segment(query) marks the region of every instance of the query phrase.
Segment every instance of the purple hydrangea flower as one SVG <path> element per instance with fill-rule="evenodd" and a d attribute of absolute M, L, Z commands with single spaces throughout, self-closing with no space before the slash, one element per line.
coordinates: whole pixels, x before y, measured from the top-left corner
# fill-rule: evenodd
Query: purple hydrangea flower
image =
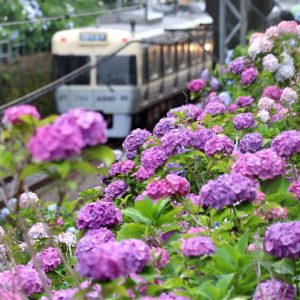
<path fill-rule="evenodd" d="M 200 78 L 205 81 L 205 82 L 209 80 L 210 74 L 209 70 L 206 68 L 201 72 Z"/>
<path fill-rule="evenodd" d="M 211 85 L 212 90 L 217 90 L 219 87 L 219 82 L 217 78 L 216 77 L 212 77 L 210 83 L 210 87 Z"/>
<path fill-rule="evenodd" d="M 231 114 L 235 113 L 235 111 L 239 108 L 237 104 L 231 104 L 228 106 L 228 110 Z"/>
<path fill-rule="evenodd" d="M 253 67 L 250 67 L 248 68 L 242 72 L 241 79 L 241 81 L 240 81 L 242 85 L 247 86 L 251 84 L 256 78 L 258 74 L 258 73 L 257 69 Z"/>
<path fill-rule="evenodd" d="M 114 206 L 113 202 L 98 201 L 100 202 L 93 202 L 86 205 L 79 210 L 77 220 L 77 227 L 80 229 L 99 229 L 100 227 L 113 226 L 119 224 L 122 220 L 122 215 L 120 210 Z"/>
<path fill-rule="evenodd" d="M 187 180 L 187 179 L 181 176 L 174 174 L 170 174 L 166 176 L 166 179 L 171 185 L 172 186 L 175 193 L 181 196 L 188 194 L 188 193 L 190 189 L 190 184 Z"/>
<path fill-rule="evenodd" d="M 128 152 L 131 153 L 138 150 L 140 146 L 142 146 L 146 139 L 151 136 L 151 133 L 149 131 L 140 129 L 139 128 L 134 130 L 127 136 L 122 145 L 127 154 Z M 132 157 L 130 158 L 127 156 L 128 159 L 132 159 Z"/>
<path fill-rule="evenodd" d="M 105 199 L 107 201 L 112 201 L 117 198 L 120 197 L 125 194 L 128 189 L 128 185 L 127 184 L 124 180 L 119 179 L 111 183 L 104 189 Z"/>
<path fill-rule="evenodd" d="M 150 249 L 149 247 L 144 241 L 136 239 L 126 239 L 128 240 L 123 240 L 119 242 L 119 252 L 121 253 L 124 265 L 125 273 L 125 274 L 134 273 L 140 273 L 147 265 L 150 262 L 151 258 Z"/>
<path fill-rule="evenodd" d="M 282 90 L 276 86 L 274 85 L 270 86 L 269 86 L 265 88 L 263 92 L 263 96 L 266 97 L 270 98 L 276 101 L 279 101 L 282 93 Z"/>
<path fill-rule="evenodd" d="M 300 181 L 296 181 L 298 182 L 295 182 L 290 186 L 288 190 L 289 190 L 289 192 L 294 194 L 299 201 L 300 199 Z"/>
<path fill-rule="evenodd" d="M 227 206 L 232 206 L 236 203 L 244 201 L 255 201 L 257 192 L 255 187 L 253 181 L 246 177 L 242 175 L 232 173 L 234 174 L 225 174 L 220 176 L 215 180 L 209 180 L 208 183 L 203 186 L 200 191 L 200 203 L 203 203 L 203 205 L 220 210 Z"/>
<path fill-rule="evenodd" d="M 13 291 L 9 291 L 6 289 L 2 287 L 0 287 L 0 299 L 3 300 L 22 300 L 25 298 L 20 293 Z"/>
<path fill-rule="evenodd" d="M 239 145 L 239 149 L 241 153 L 245 153 L 247 152 L 254 153 L 262 149 L 263 147 L 263 138 L 261 134 L 256 132 L 254 133 L 249 133 L 244 136 L 240 141 Z"/>
<path fill-rule="evenodd" d="M 232 140 L 226 136 L 217 136 L 208 140 L 205 145 L 204 150 L 206 154 L 206 155 L 211 156 L 215 155 L 217 153 L 231 154 L 233 152 L 234 148 L 234 144 Z"/>
<path fill-rule="evenodd" d="M 252 113 L 240 113 L 234 117 L 233 122 L 234 128 L 237 130 L 241 130 L 249 128 L 252 128 L 256 126 L 256 123 L 254 117 Z"/>
<path fill-rule="evenodd" d="M 135 173 L 133 175 L 136 179 L 137 181 L 142 182 L 151 177 L 155 174 L 155 170 L 153 169 L 146 169 L 145 167 L 141 166 L 139 170 Z"/>
<path fill-rule="evenodd" d="M 203 79 L 195 79 L 191 81 L 188 85 L 188 89 L 193 92 L 200 92 L 205 87 L 206 83 Z"/>
<path fill-rule="evenodd" d="M 280 258 L 285 258 L 296 259 L 300 257 L 300 221 L 295 221 L 289 222 L 276 223 L 268 227 L 265 233 L 264 240 L 264 247 L 265 251 L 273 256 Z"/>
<path fill-rule="evenodd" d="M 200 129 L 199 129 L 194 132 L 192 132 L 191 144 L 195 149 L 200 150 L 204 150 L 205 145 L 208 140 L 214 137 L 216 137 L 216 135 L 213 131 L 212 129 L 202 128 Z"/>
<path fill-rule="evenodd" d="M 287 131 L 283 131 L 272 140 L 271 146 L 270 148 L 280 156 L 283 157 L 287 158 L 299 152 L 300 152 L 300 131 L 294 130 L 291 130 Z"/>
<path fill-rule="evenodd" d="M 203 236 L 196 236 L 198 237 L 193 237 L 185 240 L 182 245 L 182 251 L 185 257 L 195 257 L 206 255 L 211 255 L 215 253 L 215 246 L 213 241 L 211 238 Z"/>
<path fill-rule="evenodd" d="M 130 160 L 134 159 L 137 155 L 137 151 L 129 151 L 131 152 L 126 152 L 125 157 L 126 155 L 126 158 Z"/>
<path fill-rule="evenodd" d="M 164 169 L 170 173 L 168 174 L 172 174 L 181 175 L 179 174 L 185 173 L 185 171 L 184 167 L 180 164 L 172 162 L 171 162 L 167 164 Z"/>
<path fill-rule="evenodd" d="M 124 267 L 123 258 L 121 254 L 118 250 L 118 244 L 115 242 L 107 242 L 109 243 L 102 244 L 96 251 L 92 251 L 81 255 L 78 257 L 78 261 L 76 267 L 77 272 L 80 276 L 102 281 L 108 281 L 113 280 L 124 275 L 125 273 Z"/>
<path fill-rule="evenodd" d="M 217 96 L 219 95 L 215 92 L 211 92 L 205 99 L 205 105 L 206 105 L 213 102 L 217 102 L 225 105 L 225 101 L 224 98 Z"/>
<path fill-rule="evenodd" d="M 193 194 L 195 193 L 190 193 L 186 195 L 186 198 L 192 202 L 194 206 L 195 205 L 199 206 L 197 205 L 203 206 L 203 202 L 200 196 L 201 195 Z"/>
<path fill-rule="evenodd" d="M 154 170 L 154 171 L 160 166 L 168 159 L 168 155 L 164 148 L 159 146 L 155 146 L 150 148 L 143 151 L 141 157 L 141 165 L 147 170 Z"/>
<path fill-rule="evenodd" d="M 124 160 L 126 161 L 121 161 L 114 163 L 111 167 L 109 171 L 109 175 L 112 176 L 122 175 L 126 175 L 133 169 L 135 165 L 133 161 L 131 160 Z"/>
<path fill-rule="evenodd" d="M 168 263 L 169 263 L 170 259 L 170 257 L 168 251 L 163 248 L 156 247 L 152 247 L 151 250 L 151 254 L 153 258 L 154 262 L 154 266 L 159 269 L 165 268 Z"/>
<path fill-rule="evenodd" d="M 177 120 L 175 117 L 167 117 L 169 118 L 164 118 L 160 119 L 158 123 L 155 126 L 153 130 L 153 135 L 160 138 L 161 137 L 171 130 L 176 128 L 177 126 L 175 124 Z"/>
<path fill-rule="evenodd" d="M 245 68 L 245 62 L 243 57 L 239 57 L 229 63 L 229 70 L 234 74 L 239 74 L 243 72 Z"/>
<path fill-rule="evenodd" d="M 192 132 L 186 129 L 176 129 L 172 130 L 166 134 L 161 138 L 161 146 L 167 154 L 172 155 L 179 154 L 177 153 L 182 153 L 184 148 L 189 146 L 191 142 L 192 134 Z"/>
<path fill-rule="evenodd" d="M 22 117 L 25 116 L 30 116 L 37 119 L 40 119 L 40 115 L 36 108 L 37 107 L 35 107 L 31 105 L 18 105 L 9 108 L 5 110 L 3 119 L 2 120 L 3 123 L 5 124 L 9 124 L 9 123 L 14 125 L 20 122 Z"/>
<path fill-rule="evenodd" d="M 246 153 L 239 156 L 236 162 L 232 167 L 233 172 L 236 172 L 248 177 L 253 178 L 257 178 L 263 180 L 271 179 L 277 176 L 284 175 L 285 171 L 285 164 L 282 158 L 273 151 L 269 149 L 265 149 L 254 153 Z"/>
<path fill-rule="evenodd" d="M 172 109 L 167 113 L 167 117 L 173 117 L 178 118 L 178 114 L 185 114 L 185 119 L 192 119 L 196 120 L 199 115 L 201 114 L 202 110 L 197 105 L 193 104 L 186 104 Z"/>
<path fill-rule="evenodd" d="M 157 200 L 161 198 L 168 197 L 172 195 L 173 195 L 174 191 L 172 185 L 165 179 L 159 180 L 155 179 L 157 180 L 153 180 L 150 184 L 147 185 L 146 190 L 146 195 L 153 199 L 153 200 Z"/>
<path fill-rule="evenodd" d="M 291 285 L 282 281 L 280 281 L 275 279 L 271 279 L 260 283 L 257 287 L 254 295 L 253 296 L 252 300 L 275 300 L 279 299 L 286 300 L 292 300 L 296 299 L 296 292 L 295 288 Z"/>
<path fill-rule="evenodd" d="M 101 229 L 90 230 L 85 233 L 85 234 L 79 241 L 76 248 L 75 255 L 78 257 L 83 254 L 89 253 L 89 252 L 97 250 L 103 244 L 108 242 L 115 241 L 115 235 L 109 230 L 105 228 L 99 228 Z"/>
<path fill-rule="evenodd" d="M 214 102 L 210 102 L 205 106 L 204 111 L 205 114 L 209 114 L 213 116 L 215 116 L 221 114 L 225 114 L 226 112 L 226 108 L 225 104 L 221 103 L 217 101 L 212 101 Z"/>
<path fill-rule="evenodd" d="M 49 247 L 44 250 L 38 253 L 37 252 L 36 258 L 40 263 L 40 265 L 43 270 L 43 271 L 47 272 L 55 270 L 61 263 L 61 260 L 60 253 L 59 249 L 53 247 Z M 33 266 L 33 262 L 31 262 L 32 264 Z"/>
<path fill-rule="evenodd" d="M 251 106 L 254 100 L 251 96 L 239 96 L 236 100 L 236 105 L 239 107 L 244 107 Z"/>

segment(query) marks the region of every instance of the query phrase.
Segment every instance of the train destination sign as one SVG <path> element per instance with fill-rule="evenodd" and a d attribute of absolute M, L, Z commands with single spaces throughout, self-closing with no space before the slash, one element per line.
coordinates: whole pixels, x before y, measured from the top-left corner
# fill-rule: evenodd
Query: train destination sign
<path fill-rule="evenodd" d="M 107 37 L 106 33 L 90 33 L 86 32 L 88 33 L 80 33 L 80 41 L 85 42 L 102 42 L 106 41 Z"/>

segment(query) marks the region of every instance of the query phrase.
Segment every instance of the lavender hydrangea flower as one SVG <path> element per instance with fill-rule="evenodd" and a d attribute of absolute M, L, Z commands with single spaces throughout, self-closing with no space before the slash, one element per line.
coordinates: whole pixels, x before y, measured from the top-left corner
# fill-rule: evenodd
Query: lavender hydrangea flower
<path fill-rule="evenodd" d="M 268 227 L 265 233 L 264 240 L 264 247 L 265 251 L 273 256 L 280 258 L 285 258 L 296 259 L 300 257 L 300 221 L 295 221 L 289 222 L 276 223 Z"/>
<path fill-rule="evenodd" d="M 261 134 L 256 132 L 254 133 L 250 133 L 245 135 L 240 141 L 239 145 L 239 149 L 241 153 L 245 153 L 247 152 L 254 153 L 262 149 L 263 147 L 263 138 Z"/>
<path fill-rule="evenodd" d="M 265 97 L 270 98 L 276 101 L 279 101 L 282 93 L 282 90 L 274 85 L 270 86 L 269 86 L 264 89 L 263 93 L 263 97 Z"/>
<path fill-rule="evenodd" d="M 289 192 L 294 194 L 299 201 L 300 199 L 300 181 L 297 181 L 295 182 L 290 186 L 288 190 Z"/>
<path fill-rule="evenodd" d="M 234 128 L 237 130 L 241 130 L 249 128 L 252 128 L 256 126 L 256 123 L 254 117 L 252 113 L 241 113 L 237 115 L 236 115 L 233 121 Z"/>
<path fill-rule="evenodd" d="M 272 140 L 270 148 L 280 156 L 283 157 L 287 158 L 299 152 L 300 152 L 300 131 L 294 130 L 290 130 L 288 131 L 283 131 Z"/>
<path fill-rule="evenodd" d="M 220 176 L 215 180 L 209 180 L 208 183 L 203 186 L 200 191 L 200 201 L 203 205 L 220 210 L 227 206 L 232 206 L 236 203 L 246 201 L 250 201 L 252 202 L 256 200 L 256 189 L 252 180 L 242 175 L 232 173 L 234 174 L 225 174 Z"/>
<path fill-rule="evenodd" d="M 159 269 L 165 268 L 168 263 L 169 263 L 170 259 L 170 257 L 168 251 L 163 248 L 156 247 L 152 247 L 151 250 L 151 254 L 153 258 L 154 262 L 154 266 Z"/>
<path fill-rule="evenodd" d="M 83 254 L 78 257 L 78 261 L 76 267 L 77 272 L 80 276 L 102 281 L 108 281 L 113 280 L 124 275 L 125 273 L 124 267 L 123 258 L 121 254 L 118 250 L 118 246 L 116 242 L 110 242 L 103 244 L 95 251 L 90 252 Z"/>
<path fill-rule="evenodd" d="M 239 107 L 246 107 L 251 106 L 254 100 L 251 96 L 239 96 L 236 100 L 236 105 Z"/>
<path fill-rule="evenodd" d="M 148 245 L 144 242 L 142 240 L 134 239 L 129 239 L 125 240 L 122 240 L 119 244 L 119 252 L 121 253 L 123 262 L 124 264 L 125 274 L 134 273 L 140 273 L 147 265 L 150 262 L 151 258 L 150 249 Z"/>
<path fill-rule="evenodd" d="M 206 68 L 201 72 L 200 78 L 205 81 L 205 82 L 209 80 L 210 74 L 209 70 Z"/>
<path fill-rule="evenodd" d="M 141 165 L 147 170 L 154 170 L 154 171 L 165 162 L 168 158 L 168 154 L 163 147 L 159 146 L 155 146 L 150 148 L 143 151 L 141 157 Z"/>
<path fill-rule="evenodd" d="M 182 114 L 186 115 L 183 117 L 186 119 L 192 119 L 196 120 L 199 115 L 200 115 L 202 111 L 201 108 L 194 104 L 186 104 L 172 109 L 167 113 L 167 117 L 173 117 L 178 118 L 178 114 Z"/>
<path fill-rule="evenodd" d="M 248 68 L 242 72 L 241 79 L 241 81 L 240 81 L 242 85 L 247 86 L 251 84 L 256 78 L 258 74 L 258 73 L 257 69 L 253 67 L 250 67 Z"/>
<path fill-rule="evenodd" d="M 125 194 L 128 189 L 128 186 L 126 182 L 120 179 L 117 180 L 109 184 L 104 190 L 105 197 L 106 201 L 112 201 L 117 198 L 120 197 Z"/>
<path fill-rule="evenodd" d="M 137 172 L 132 175 L 136 178 L 137 181 L 142 182 L 147 179 L 148 179 L 154 175 L 155 174 L 155 170 L 153 169 L 146 169 L 145 167 L 141 166 Z"/>
<path fill-rule="evenodd" d="M 193 205 L 197 205 L 198 207 L 198 205 L 203 206 L 203 202 L 200 196 L 201 195 L 193 194 L 195 193 L 190 193 L 186 195 L 186 198 L 191 201 Z"/>
<path fill-rule="evenodd" d="M 35 224 L 29 229 L 28 234 L 31 239 L 34 240 L 40 239 L 47 238 L 49 237 L 48 230 L 47 226 L 44 224 L 39 222 Z"/>
<path fill-rule="evenodd" d="M 280 102 L 285 106 L 289 108 L 291 108 L 293 104 L 297 101 L 297 92 L 293 89 L 289 87 L 287 87 L 283 89 L 280 99 Z"/>
<path fill-rule="evenodd" d="M 161 137 L 171 130 L 176 128 L 179 125 L 175 125 L 176 121 L 177 121 L 175 117 L 166 117 L 168 118 L 163 118 L 159 120 L 159 121 L 155 126 L 153 130 L 153 135 L 160 138 Z"/>
<path fill-rule="evenodd" d="M 252 154 L 253 153 L 246 153 L 239 156 L 236 162 L 232 167 L 232 171 L 236 172 L 248 177 L 253 178 L 257 178 L 263 180 L 271 179 L 277 176 L 284 175 L 285 171 L 285 164 L 282 158 L 273 151 L 269 149 L 265 149 Z"/>
<path fill-rule="evenodd" d="M 219 87 L 219 82 L 217 78 L 216 77 L 212 77 L 210 83 L 210 87 L 211 85 L 212 90 L 217 90 Z"/>
<path fill-rule="evenodd" d="M 18 124 L 23 116 L 30 116 L 37 119 L 40 119 L 40 115 L 36 108 L 37 107 L 35 107 L 31 105 L 18 105 L 8 108 L 9 109 L 5 110 L 3 120 L 2 118 L 2 123 L 7 124 L 14 124 L 12 125 Z"/>
<path fill-rule="evenodd" d="M 188 89 L 193 92 L 199 92 L 205 87 L 206 83 L 203 79 L 195 79 L 191 81 L 188 85 Z"/>
<path fill-rule="evenodd" d="M 216 135 L 213 131 L 212 129 L 202 128 L 201 128 L 192 133 L 191 144 L 195 149 L 200 150 L 204 150 L 205 145 L 208 140 L 214 137 L 216 137 Z"/>
<path fill-rule="evenodd" d="M 267 71 L 273 73 L 278 69 L 279 65 L 278 59 L 272 54 L 267 54 L 263 59 L 263 68 Z"/>
<path fill-rule="evenodd" d="M 84 206 L 84 207 L 79 210 L 77 220 L 77 227 L 80 229 L 98 229 L 101 227 L 112 226 L 116 225 L 120 223 L 122 219 L 122 215 L 120 210 L 114 206 L 113 202 L 98 201 L 100 202 L 93 202 Z"/>
<path fill-rule="evenodd" d="M 217 136 L 208 140 L 205 145 L 204 150 L 206 154 L 206 155 L 211 156 L 215 155 L 217 153 L 231 154 L 233 152 L 234 148 L 234 144 L 232 140 L 226 136 Z"/>
<path fill-rule="evenodd" d="M 197 257 L 205 255 L 211 255 L 215 253 L 215 246 L 213 241 L 211 238 L 203 236 L 196 236 L 198 237 L 193 237 L 185 240 L 182 245 L 182 251 L 185 257 Z"/>
<path fill-rule="evenodd" d="M 140 129 L 139 128 L 134 130 L 127 136 L 122 145 L 127 154 L 128 152 L 131 153 L 138 150 L 140 146 L 142 146 L 146 139 L 151 136 L 151 133 L 149 131 Z M 128 157 L 127 157 L 129 159 L 133 159 Z"/>
<path fill-rule="evenodd" d="M 271 279 L 260 283 L 257 287 L 254 295 L 253 296 L 252 300 L 267 300 L 265 299 L 272 300 L 282 299 L 287 300 L 292 300 L 296 299 L 296 292 L 295 288 L 291 285 L 282 281 L 280 281 L 275 279 Z"/>
<path fill-rule="evenodd" d="M 168 155 L 174 155 L 182 152 L 184 148 L 190 146 L 192 136 L 192 132 L 186 129 L 175 129 L 173 130 L 172 130 L 166 134 L 161 138 L 161 146 Z"/>
<path fill-rule="evenodd" d="M 111 176 L 123 175 L 127 175 L 134 167 L 135 165 L 133 161 L 131 160 L 127 160 L 123 161 L 120 161 L 115 163 L 110 167 L 109 174 Z"/>
<path fill-rule="evenodd" d="M 44 250 L 38 253 L 37 252 L 36 258 L 40 263 L 40 265 L 44 272 L 48 273 L 47 272 L 55 270 L 61 263 L 61 260 L 60 253 L 59 249 L 53 247 L 49 247 Z"/>
<path fill-rule="evenodd" d="M 234 74 L 238 74 L 242 73 L 242 72 L 245 68 L 245 64 L 244 59 L 243 57 L 239 57 L 229 63 L 229 68 L 230 72 L 232 72 Z"/>
<path fill-rule="evenodd" d="M 204 111 L 205 114 L 209 114 L 213 116 L 215 116 L 221 114 L 225 114 L 226 112 L 226 106 L 223 104 L 216 101 L 212 102 L 210 102 L 205 106 Z"/>
<path fill-rule="evenodd" d="M 75 252 L 75 256 L 79 257 L 83 254 L 89 253 L 89 252 L 97 250 L 103 244 L 108 242 L 115 241 L 115 235 L 109 230 L 105 228 L 101 228 L 99 229 L 91 230 L 87 231 L 83 237 L 81 238 L 77 244 L 76 250 Z"/>

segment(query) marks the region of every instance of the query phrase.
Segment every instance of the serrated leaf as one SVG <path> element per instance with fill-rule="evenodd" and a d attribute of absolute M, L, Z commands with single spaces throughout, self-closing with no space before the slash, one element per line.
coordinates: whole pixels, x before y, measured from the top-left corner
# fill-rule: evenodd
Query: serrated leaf
<path fill-rule="evenodd" d="M 117 235 L 117 240 L 121 240 L 131 238 L 135 238 L 140 239 L 142 238 L 144 234 L 146 229 L 146 225 L 142 224 L 132 223 L 126 223 L 128 224 L 124 224 L 118 232 Z"/>
<path fill-rule="evenodd" d="M 128 208 L 123 210 L 122 211 L 122 215 L 123 215 L 127 216 L 131 218 L 136 222 L 144 224 L 151 225 L 152 223 L 152 221 L 148 218 L 142 215 L 140 211 L 134 208 Z"/>

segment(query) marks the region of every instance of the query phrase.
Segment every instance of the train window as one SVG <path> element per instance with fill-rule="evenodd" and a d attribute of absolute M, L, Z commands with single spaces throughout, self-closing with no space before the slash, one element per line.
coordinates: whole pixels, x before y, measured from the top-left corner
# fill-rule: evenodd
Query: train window
<path fill-rule="evenodd" d="M 115 56 L 105 62 L 101 63 L 97 68 L 97 84 L 114 85 L 137 85 L 136 57 L 132 55 L 133 56 Z"/>
<path fill-rule="evenodd" d="M 164 74 L 169 74 L 173 72 L 175 67 L 175 50 L 174 46 L 170 45 L 165 45 L 163 48 L 163 52 L 164 70 Z"/>
<path fill-rule="evenodd" d="M 61 55 L 56 55 L 53 57 L 54 67 L 54 75 L 55 79 L 59 78 L 73 71 L 90 62 L 90 57 L 88 56 L 75 56 L 71 55 L 69 56 L 65 55 L 59 56 Z M 90 83 L 90 73 L 89 71 L 74 79 L 70 82 L 65 84 L 70 84 L 89 85 Z"/>
<path fill-rule="evenodd" d="M 158 46 L 154 47 L 152 47 L 148 49 L 148 78 L 150 81 L 159 78 L 161 71 L 161 54 L 160 47 Z"/>
<path fill-rule="evenodd" d="M 191 65 L 195 65 L 197 63 L 198 49 L 199 46 L 197 42 L 194 42 L 189 44 L 190 58 Z"/>
<path fill-rule="evenodd" d="M 179 69 L 182 69 L 187 67 L 188 63 L 188 44 L 178 44 L 177 47 L 177 64 Z"/>

